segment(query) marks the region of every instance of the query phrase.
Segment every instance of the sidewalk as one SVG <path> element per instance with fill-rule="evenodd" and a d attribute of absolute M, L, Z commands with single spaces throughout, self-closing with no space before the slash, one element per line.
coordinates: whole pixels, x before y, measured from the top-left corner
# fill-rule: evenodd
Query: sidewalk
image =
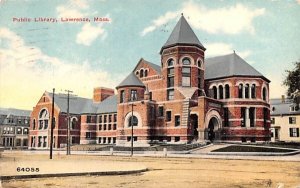
<path fill-rule="evenodd" d="M 108 161 L 86 160 L 80 160 L 79 164 L 77 160 L 70 159 L 66 160 L 57 160 L 53 159 L 52 161 L 44 161 L 46 160 L 38 161 L 23 160 L 13 161 L 1 161 L 0 168 L 0 179 L 3 180 L 25 178 L 35 178 L 54 177 L 58 177 L 80 175 L 116 175 L 138 173 L 143 172 L 147 170 L 146 166 L 139 163 L 114 161 L 112 162 Z"/>

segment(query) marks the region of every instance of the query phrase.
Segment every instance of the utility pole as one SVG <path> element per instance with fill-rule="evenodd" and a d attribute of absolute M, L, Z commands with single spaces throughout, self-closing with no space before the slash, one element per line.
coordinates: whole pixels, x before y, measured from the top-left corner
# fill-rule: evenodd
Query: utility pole
<path fill-rule="evenodd" d="M 69 107 L 70 97 L 70 93 L 73 93 L 73 91 L 69 90 L 65 90 L 67 93 L 67 155 L 68 155 L 72 154 L 70 152 L 70 120 Z"/>
<path fill-rule="evenodd" d="M 52 101 L 52 107 L 51 122 L 51 130 L 50 145 L 50 159 L 52 159 L 53 143 L 53 130 L 55 125 L 54 122 L 54 100 L 55 88 L 53 88 Z"/>
<path fill-rule="evenodd" d="M 70 144 L 71 146 L 70 141 L 70 99 L 76 99 L 74 98 L 70 98 L 70 93 L 73 93 L 73 91 L 69 90 L 65 90 L 66 93 L 67 91 L 67 97 L 60 97 L 62 98 L 66 98 L 67 100 L 67 142 L 66 155 L 70 155 L 71 153 Z M 73 94 L 72 96 L 74 96 Z"/>

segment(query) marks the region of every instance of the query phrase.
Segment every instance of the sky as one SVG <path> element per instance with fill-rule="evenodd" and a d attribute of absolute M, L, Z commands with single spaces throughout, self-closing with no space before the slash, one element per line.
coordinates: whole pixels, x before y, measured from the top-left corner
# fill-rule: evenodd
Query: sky
<path fill-rule="evenodd" d="M 114 88 L 130 73 L 141 58 L 156 64 L 160 64 L 160 51 L 183 12 L 183 14 L 199 39 L 206 49 L 205 56 L 210 57 L 232 53 L 234 51 L 257 70 L 270 80 L 270 98 L 276 98 L 286 93 L 286 88 L 281 85 L 287 69 L 293 69 L 293 62 L 300 60 L 300 21 L 300 0 L 247 0 L 243 1 L 229 0 L 167 0 L 163 1 L 157 0 L 56 0 L 0 0 L 0 107 L 10 107 L 31 110 L 45 91 L 51 91 L 54 87 L 57 93 L 64 93 L 66 89 L 71 90 L 78 96 L 92 98 L 94 87 L 105 87 Z M 80 18 L 89 19 L 89 22 L 61 22 L 67 18 Z M 53 18 L 54 22 L 39 22 L 40 18 Z M 103 20 L 95 22 L 93 18 L 100 18 Z"/>

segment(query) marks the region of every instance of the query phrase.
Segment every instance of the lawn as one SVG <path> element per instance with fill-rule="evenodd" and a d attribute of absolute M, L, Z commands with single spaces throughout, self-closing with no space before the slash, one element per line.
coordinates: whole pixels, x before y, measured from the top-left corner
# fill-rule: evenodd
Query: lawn
<path fill-rule="evenodd" d="M 214 150 L 211 152 L 268 152 L 283 153 L 292 152 L 296 150 L 288 149 L 272 148 L 258 147 L 248 146 L 232 145 L 234 146 L 230 146 Z"/>

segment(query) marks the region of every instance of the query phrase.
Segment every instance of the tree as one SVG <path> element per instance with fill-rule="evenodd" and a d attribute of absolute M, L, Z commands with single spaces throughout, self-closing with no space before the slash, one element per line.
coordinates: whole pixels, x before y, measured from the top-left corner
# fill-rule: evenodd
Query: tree
<path fill-rule="evenodd" d="M 292 70 L 285 70 L 285 71 L 287 74 L 285 79 L 283 82 L 284 85 L 288 87 L 287 94 L 293 98 L 295 103 L 299 104 L 300 100 L 300 61 L 293 63 L 295 64 L 295 68 Z"/>

